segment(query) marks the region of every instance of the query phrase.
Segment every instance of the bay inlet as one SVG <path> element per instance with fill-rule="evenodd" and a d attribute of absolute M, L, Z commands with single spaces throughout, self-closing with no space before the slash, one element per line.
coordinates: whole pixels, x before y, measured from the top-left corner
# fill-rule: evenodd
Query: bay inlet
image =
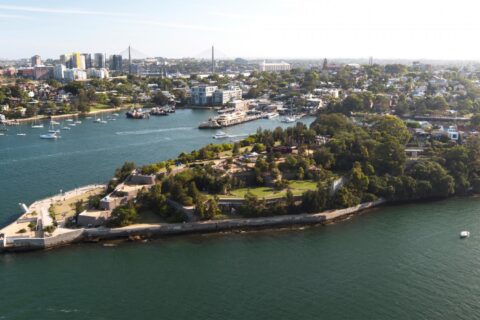
<path fill-rule="evenodd" d="M 127 319 L 150 318 L 173 319 L 399 319 L 471 319 L 480 316 L 476 300 L 480 293 L 480 199 L 468 198 L 376 209 L 344 222 L 324 227 L 242 234 L 190 236 L 108 247 L 97 244 L 77 245 L 50 251 L 25 254 L 6 254 L 0 256 L 0 286 L 4 295 L 0 302 L 0 319 Z M 122 117 L 103 125 L 86 120 L 54 142 L 39 139 L 40 132 L 25 125 L 11 128 L 0 140 L 0 220 L 3 225 L 20 214 L 18 202 L 27 203 L 84 185 L 108 181 L 115 168 L 127 160 L 140 164 L 168 159 L 211 142 L 215 130 L 200 131 L 197 124 L 214 115 L 212 111 L 185 109 L 170 116 L 134 121 Z M 258 127 L 269 128 L 289 125 L 274 119 L 254 121 L 225 129 L 229 135 L 240 136 L 255 132 Z M 465 241 L 458 240 L 458 231 L 469 229 L 473 235 Z M 16 130 L 25 132 L 27 136 L 16 136 Z M 303 117 L 302 122 L 309 124 L 313 119 Z"/>

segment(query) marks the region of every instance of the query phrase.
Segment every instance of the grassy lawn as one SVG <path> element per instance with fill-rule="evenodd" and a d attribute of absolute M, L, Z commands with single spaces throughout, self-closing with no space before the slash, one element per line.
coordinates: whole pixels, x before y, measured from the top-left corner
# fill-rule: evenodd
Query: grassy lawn
<path fill-rule="evenodd" d="M 112 106 L 104 104 L 97 104 L 99 103 L 95 104 L 90 107 L 90 111 L 96 111 L 108 109 L 112 108 Z"/>
<path fill-rule="evenodd" d="M 83 200 L 84 204 L 88 203 L 89 196 L 93 196 L 100 195 L 104 192 L 104 188 L 98 188 L 93 190 L 92 190 L 77 196 L 74 196 L 63 201 L 58 201 L 54 203 L 53 208 L 57 220 L 62 220 L 63 218 L 70 217 L 75 215 L 75 203 L 78 201 Z"/>
<path fill-rule="evenodd" d="M 252 188 L 243 188 L 230 191 L 230 195 L 222 196 L 219 198 L 244 198 L 245 194 L 249 191 L 253 194 L 259 198 L 264 198 L 269 199 L 276 198 L 285 197 L 287 191 L 286 189 L 279 191 L 273 189 L 269 187 L 256 187 Z M 291 190 L 294 195 L 299 195 L 303 194 L 306 190 L 315 190 L 317 186 L 316 182 L 306 180 L 306 181 L 294 180 L 289 182 L 289 186 Z"/>

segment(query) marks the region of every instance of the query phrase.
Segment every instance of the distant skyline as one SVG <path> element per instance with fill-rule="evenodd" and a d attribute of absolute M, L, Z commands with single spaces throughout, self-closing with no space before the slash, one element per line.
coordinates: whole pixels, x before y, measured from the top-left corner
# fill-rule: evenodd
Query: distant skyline
<path fill-rule="evenodd" d="M 351 58 L 412 59 L 480 60 L 480 21 L 477 17 L 480 5 L 472 1 L 423 1 L 337 0 L 333 1 L 297 0 L 256 0 L 232 1 L 206 0 L 160 1 L 148 0 L 124 1 L 96 0 L 68 1 L 0 0 L 0 27 L 3 43 L 0 53 L 0 58 L 27 58 L 37 54 L 44 58 L 57 58 L 60 54 L 70 52 L 104 52 L 109 55 L 121 52 L 129 45 L 150 56 L 160 56 L 169 58 L 202 57 L 212 44 L 217 48 L 217 57 L 270 58 Z"/>

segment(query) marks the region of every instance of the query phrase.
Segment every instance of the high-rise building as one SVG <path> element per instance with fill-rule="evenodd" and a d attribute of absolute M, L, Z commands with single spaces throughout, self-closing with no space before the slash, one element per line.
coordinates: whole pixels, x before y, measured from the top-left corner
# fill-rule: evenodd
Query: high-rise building
<path fill-rule="evenodd" d="M 66 66 L 62 64 L 59 64 L 55 65 L 53 73 L 54 75 L 54 79 L 59 80 L 63 80 L 64 78 L 64 73 L 66 69 Z"/>
<path fill-rule="evenodd" d="M 110 63 L 110 68 L 111 70 L 120 71 L 122 70 L 122 66 L 123 62 L 122 59 L 122 55 L 112 55 Z"/>
<path fill-rule="evenodd" d="M 200 84 L 202 85 L 195 86 L 191 88 L 191 103 L 195 105 L 212 105 L 213 103 L 213 98 L 214 92 L 219 88 L 216 86 L 212 86 L 204 84 Z"/>
<path fill-rule="evenodd" d="M 32 67 L 38 66 L 42 65 L 41 57 L 38 55 L 34 55 L 31 59 L 31 63 Z"/>
<path fill-rule="evenodd" d="M 214 90 L 212 102 L 215 105 L 223 105 L 230 101 L 234 100 L 238 100 L 242 98 L 242 91 L 240 87 L 232 85 L 231 85 L 224 89 L 217 89 L 215 92 Z"/>
<path fill-rule="evenodd" d="M 72 58 L 72 54 L 70 53 L 66 53 L 68 54 L 62 54 L 60 57 L 60 64 L 62 64 L 66 66 L 66 68 L 72 68 L 73 66 Z"/>
<path fill-rule="evenodd" d="M 83 53 L 82 56 L 84 57 L 85 63 L 85 68 L 88 69 L 93 67 L 92 61 L 92 57 L 90 53 Z"/>
<path fill-rule="evenodd" d="M 101 53 L 95 53 L 94 56 L 94 67 L 99 68 L 104 68 L 106 67 L 106 63 L 105 54 Z"/>
<path fill-rule="evenodd" d="M 75 68 L 84 70 L 85 68 L 85 57 L 81 54 L 77 52 L 76 53 L 72 53 L 72 68 Z"/>

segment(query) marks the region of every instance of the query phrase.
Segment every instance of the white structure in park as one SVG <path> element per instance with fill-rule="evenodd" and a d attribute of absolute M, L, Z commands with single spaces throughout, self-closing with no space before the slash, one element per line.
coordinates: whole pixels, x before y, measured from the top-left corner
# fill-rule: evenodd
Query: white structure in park
<path fill-rule="evenodd" d="M 285 62 L 275 63 L 266 63 L 264 60 L 263 62 L 259 64 L 259 67 L 260 71 L 275 72 L 285 71 L 289 71 L 291 69 L 291 65 L 290 64 Z"/>

